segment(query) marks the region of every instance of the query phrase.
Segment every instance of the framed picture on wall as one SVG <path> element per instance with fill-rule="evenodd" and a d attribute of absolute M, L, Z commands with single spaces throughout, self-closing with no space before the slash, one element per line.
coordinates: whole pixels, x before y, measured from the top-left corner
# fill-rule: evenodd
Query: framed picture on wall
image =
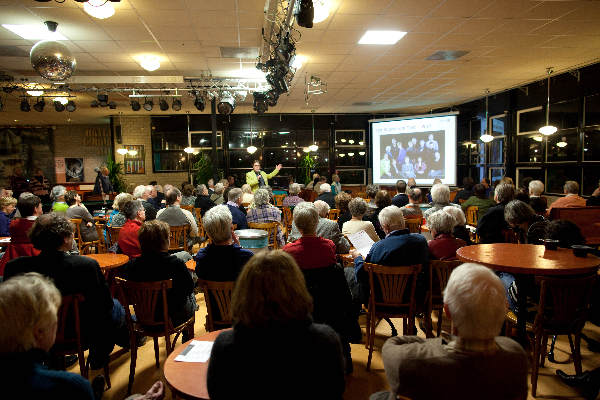
<path fill-rule="evenodd" d="M 83 158 L 65 158 L 65 168 L 66 182 L 84 182 L 84 163 Z"/>
<path fill-rule="evenodd" d="M 125 174 L 145 174 L 145 153 L 143 145 L 126 145 L 122 146 L 128 151 L 124 156 L 124 168 Z"/>

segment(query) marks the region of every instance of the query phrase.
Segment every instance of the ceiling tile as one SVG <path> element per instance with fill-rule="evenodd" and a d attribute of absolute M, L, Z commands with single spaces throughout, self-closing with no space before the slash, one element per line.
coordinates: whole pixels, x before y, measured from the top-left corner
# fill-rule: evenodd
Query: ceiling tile
<path fill-rule="evenodd" d="M 97 41 L 93 40 L 83 41 L 78 40 L 73 42 L 75 44 L 79 47 L 88 52 L 111 52 L 118 53 L 121 49 L 117 43 L 113 40 Z"/>

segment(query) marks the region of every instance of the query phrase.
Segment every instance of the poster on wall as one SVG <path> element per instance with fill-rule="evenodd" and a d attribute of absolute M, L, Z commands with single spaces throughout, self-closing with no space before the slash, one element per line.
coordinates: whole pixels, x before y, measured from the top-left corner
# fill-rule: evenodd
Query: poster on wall
<path fill-rule="evenodd" d="M 143 145 L 125 145 L 124 147 L 128 152 L 124 156 L 124 168 L 125 174 L 145 174 L 145 154 Z"/>
<path fill-rule="evenodd" d="M 84 182 L 84 167 L 83 158 L 65 158 L 65 166 L 66 182 Z"/>
<path fill-rule="evenodd" d="M 55 166 L 56 182 L 66 182 L 66 174 L 65 159 L 60 157 L 56 157 L 58 158 L 55 158 Z"/>

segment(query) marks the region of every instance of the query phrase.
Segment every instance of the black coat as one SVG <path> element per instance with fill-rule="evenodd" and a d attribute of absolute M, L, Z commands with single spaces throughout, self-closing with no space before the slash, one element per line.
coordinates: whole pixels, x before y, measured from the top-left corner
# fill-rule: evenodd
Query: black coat
<path fill-rule="evenodd" d="M 501 203 L 493 207 L 489 208 L 485 215 L 479 220 L 477 228 L 477 233 L 480 239 L 480 243 L 503 243 L 505 240 L 503 231 L 509 228 L 509 227 L 504 218 L 504 212 L 505 204 Z"/>
<path fill-rule="evenodd" d="M 195 208 L 200 208 L 201 210 L 201 216 L 204 216 L 204 213 L 211 208 L 215 206 L 215 204 L 210 198 L 210 196 L 198 195 L 196 198 L 194 205 Z"/>
<path fill-rule="evenodd" d="M 392 205 L 394 205 L 400 208 L 408 204 L 409 200 L 407 195 L 403 193 L 399 193 L 392 198 Z"/>
<path fill-rule="evenodd" d="M 321 200 L 327 203 L 331 209 L 335 209 L 336 205 L 335 204 L 335 195 L 331 192 L 324 192 L 319 195 L 316 200 Z"/>

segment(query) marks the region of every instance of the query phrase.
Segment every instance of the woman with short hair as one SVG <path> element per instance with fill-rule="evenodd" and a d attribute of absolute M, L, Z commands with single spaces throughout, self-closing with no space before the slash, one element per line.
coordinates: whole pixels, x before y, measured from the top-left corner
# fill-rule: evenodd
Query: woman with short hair
<path fill-rule="evenodd" d="M 261 188 L 254 193 L 254 207 L 249 209 L 247 213 L 247 219 L 248 223 L 269 223 L 274 222 L 281 223 L 281 210 L 269 203 L 270 197 L 268 190 Z M 285 242 L 280 224 L 277 228 L 276 240 L 277 240 L 280 248 L 284 246 Z"/>
<path fill-rule="evenodd" d="M 466 225 L 466 216 L 460 208 L 451 206 L 447 206 L 441 209 L 454 217 L 456 223 L 452 231 L 452 235 L 457 238 L 463 240 L 467 245 L 471 245 L 472 243 L 470 236 L 470 232 Z"/>
<path fill-rule="evenodd" d="M 534 210 L 537 214 L 544 215 L 548 206 L 546 197 L 541 196 L 544 191 L 544 185 L 542 181 L 538 180 L 533 180 L 528 184 L 529 200 L 529 204 Z"/>
<path fill-rule="evenodd" d="M 219 181 L 214 187 L 214 193 L 210 196 L 210 200 L 213 201 L 214 204 L 219 205 L 224 203 L 224 199 L 223 194 L 225 187 L 223 183 Z"/>
<path fill-rule="evenodd" d="M 68 191 L 65 195 L 65 201 L 69 207 L 66 213 L 67 218 L 72 219 L 81 219 L 80 230 L 83 242 L 89 242 L 98 240 L 98 233 L 94 224 L 95 222 L 92 216 L 87 209 L 81 202 L 81 196 L 75 191 Z"/>
<path fill-rule="evenodd" d="M 304 201 L 305 200 L 301 198 L 297 195 L 300 193 L 301 189 L 300 190 L 300 185 L 296 183 L 292 183 L 289 187 L 288 192 L 288 196 L 284 197 L 282 205 L 285 207 L 293 207 L 300 203 Z"/>
<path fill-rule="evenodd" d="M 10 197 L 2 197 L 0 200 L 0 236 L 6 237 L 10 236 L 9 227 L 13 217 L 17 202 L 16 198 Z"/>
<path fill-rule="evenodd" d="M 64 196 L 66 192 L 66 188 L 61 185 L 57 185 L 52 188 L 51 197 L 53 201 L 51 211 L 55 213 L 59 213 L 65 216 L 68 206 L 64 200 Z"/>
<path fill-rule="evenodd" d="M 536 214 L 532 207 L 528 204 L 520 200 L 512 200 L 505 206 L 504 213 L 505 220 L 508 224 L 519 236 L 519 243 L 539 244 L 539 240 L 544 238 L 546 226 L 548 222 L 543 216 Z"/>
<path fill-rule="evenodd" d="M 335 198 L 336 209 L 339 211 L 338 218 L 337 222 L 341 231 L 344 223 L 351 220 L 352 216 L 348 208 L 348 204 L 352 199 L 349 193 L 341 192 Z"/>
<path fill-rule="evenodd" d="M 123 192 L 118 194 L 115 198 L 112 206 L 113 210 L 109 216 L 108 225 L 112 227 L 122 227 L 126 223 L 127 219 L 123 211 L 126 204 L 134 199 L 132 195 L 128 193 Z"/>
<path fill-rule="evenodd" d="M 364 199 L 358 197 L 351 200 L 348 204 L 349 211 L 352 217 L 349 221 L 345 222 L 342 227 L 342 233 L 345 235 L 350 235 L 364 230 L 374 242 L 381 240 L 377 234 L 373 225 L 370 221 L 364 221 L 363 218 L 367 211 L 367 205 Z"/>
<path fill-rule="evenodd" d="M 442 260 L 456 260 L 456 250 L 466 245 L 465 241 L 454 237 L 452 231 L 457 223 L 454 217 L 442 209 L 430 215 L 427 224 L 433 238 L 428 243 L 431 259 Z"/>
<path fill-rule="evenodd" d="M 248 204 L 252 203 L 254 198 L 251 187 L 249 184 L 244 184 L 241 186 L 242 192 L 242 203 L 246 203 Z"/>
<path fill-rule="evenodd" d="M 289 397 L 301 399 L 316 398 L 341 399 L 345 388 L 343 360 L 339 337 L 331 327 L 312 323 L 313 300 L 306 287 L 304 276 L 291 256 L 281 250 L 258 253 L 249 261 L 236 282 L 231 303 L 233 330 L 225 331 L 218 336 L 213 345 L 207 374 L 207 388 L 211 399 L 256 398 L 268 398 Z M 269 384 L 256 384 L 267 380 Z"/>
<path fill-rule="evenodd" d="M 194 189 L 194 187 L 190 184 L 185 184 L 182 189 L 182 199 L 180 203 L 180 205 L 190 206 L 194 206 L 196 200 L 196 196 L 193 195 Z"/>

